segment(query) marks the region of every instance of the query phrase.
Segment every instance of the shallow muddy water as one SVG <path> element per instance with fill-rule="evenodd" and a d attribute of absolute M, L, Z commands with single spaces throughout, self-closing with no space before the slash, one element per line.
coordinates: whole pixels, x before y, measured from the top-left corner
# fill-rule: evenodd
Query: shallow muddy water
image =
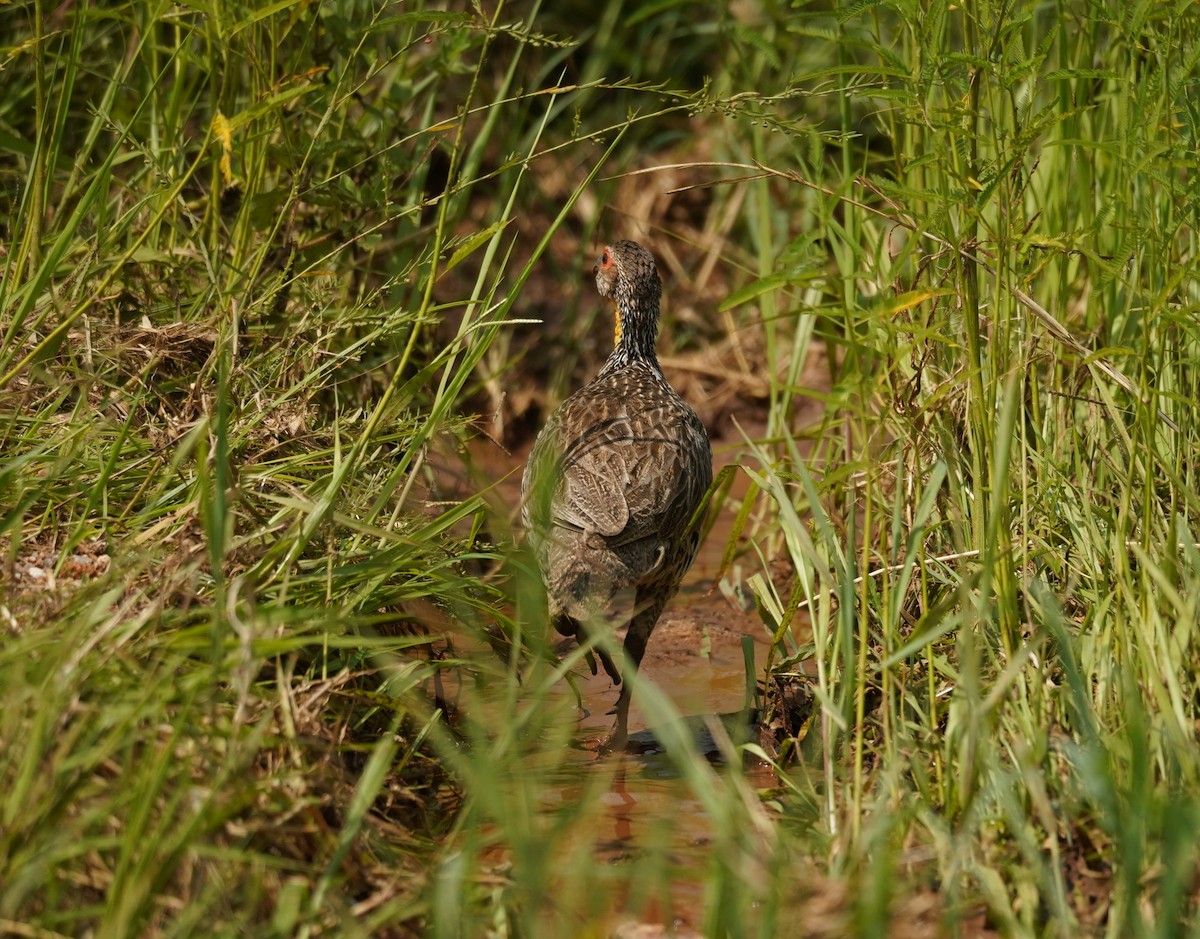
<path fill-rule="evenodd" d="M 543 780 L 539 800 L 545 812 L 569 809 L 598 774 L 608 781 L 589 833 L 598 862 L 611 865 L 614 885 L 609 926 L 627 920 L 626 910 L 636 910 L 637 936 L 667 935 L 651 928 L 657 924 L 675 930 L 672 935 L 686 936 L 700 926 L 705 902 L 704 885 L 711 871 L 714 829 L 705 809 L 662 746 L 635 693 L 630 714 L 628 751 L 600 757 L 584 749 L 573 750 L 554 776 Z M 720 773 L 743 773 L 753 789 L 777 786 L 776 774 L 766 765 L 726 766 L 707 727 L 721 719 L 736 737 L 747 688 L 741 638 L 748 635 L 754 640 L 756 671 L 760 674 L 770 640 L 754 612 L 739 609 L 721 594 L 709 591 L 719 558 L 719 550 L 710 571 L 702 560 L 689 575 L 689 582 L 671 603 L 650 640 L 641 674 L 665 693 L 682 718 L 699 751 L 705 754 Z M 596 738 L 610 730 L 617 691 L 602 670 L 594 677 L 578 682 L 584 703 L 574 734 L 578 742 Z M 622 865 L 644 858 L 649 852 L 663 860 L 662 885 L 647 896 L 633 883 L 622 883 Z M 571 694 L 564 681 L 561 694 Z"/>
<path fill-rule="evenodd" d="M 584 706 L 576 708 L 574 694 L 566 680 L 555 685 L 552 704 L 575 715 L 573 738 L 578 746 L 564 754 L 532 754 L 528 768 L 538 787 L 538 811 L 552 815 L 576 808 L 585 792 L 594 800 L 597 783 L 605 786 L 577 838 L 592 846 L 595 861 L 603 865 L 608 909 L 584 931 L 590 935 L 695 935 L 703 920 L 705 884 L 711 873 L 714 829 L 705 809 L 662 746 L 635 692 L 629 718 L 630 743 L 625 753 L 599 757 L 584 747 L 610 730 L 618 692 L 602 669 L 593 677 L 581 666 L 574 681 Z M 753 765 L 726 766 L 707 728 L 723 718 L 733 737 L 745 738 L 743 709 L 747 692 L 742 640 L 748 635 L 754 643 L 754 676 L 761 677 L 771 639 L 751 604 L 723 595 L 716 580 L 745 477 L 741 477 L 678 593 L 665 610 L 648 644 L 640 673 L 668 697 L 698 746 L 720 773 L 742 773 L 752 788 L 773 788 L 779 783 L 770 767 Z M 500 505 L 518 505 L 520 454 L 506 454 L 485 440 L 470 448 L 475 471 L 450 482 L 449 489 L 477 490 L 484 479 L 493 481 Z M 636 863 L 649 858 L 658 874 L 652 889 L 637 881 L 643 868 Z M 491 860 L 504 867 L 507 858 L 489 852 Z M 543 759 L 555 769 L 546 773 Z M 547 913 L 556 905 L 549 898 Z"/>

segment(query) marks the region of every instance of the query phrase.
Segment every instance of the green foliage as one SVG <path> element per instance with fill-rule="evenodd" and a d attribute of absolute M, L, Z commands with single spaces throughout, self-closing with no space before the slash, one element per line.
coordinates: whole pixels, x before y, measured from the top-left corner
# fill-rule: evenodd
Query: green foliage
<path fill-rule="evenodd" d="M 900 3 L 871 5 L 841 18 L 841 51 L 867 79 L 845 94 L 843 151 L 841 192 L 819 165 L 787 170 L 783 157 L 765 158 L 775 180 L 828 187 L 829 277 L 792 280 L 821 318 L 816 333 L 838 347 L 832 396 L 810 452 L 802 452 L 781 419 L 782 444 L 752 450 L 755 482 L 776 512 L 815 643 L 781 665 L 792 670 L 813 655 L 829 823 L 856 864 L 888 864 L 886 856 L 858 854 L 884 790 L 890 806 L 919 791 L 923 808 L 906 823 L 904 839 L 931 844 L 937 860 L 927 872 L 953 898 L 981 897 L 1004 933 L 1139 935 L 1172 931 L 1191 916 L 1197 853 L 1181 855 L 1159 824 L 1164 799 L 1189 840 L 1200 794 L 1194 785 L 1198 662 L 1191 627 L 1196 579 L 1195 452 L 1197 355 L 1193 120 L 1195 10 L 1158 8 L 1137 18 L 1109 19 L 1095 6 L 983 4 L 941 9 Z M 790 291 L 775 272 L 742 292 L 745 299 Z M 1086 896 L 1078 873 L 1086 867 L 1112 887 L 1099 900 Z M 758 535 L 777 545 L 773 523 Z"/>
<path fill-rule="evenodd" d="M 660 765 L 709 821 L 712 850 L 696 926 L 709 936 L 788 935 L 802 918 L 813 935 L 894 935 L 911 898 L 936 897 L 931 930 L 966 931 L 985 919 L 1003 935 L 1176 935 L 1194 929 L 1200 816 L 1196 599 L 1200 594 L 1197 274 L 1200 15 L 1192 4 L 878 2 L 507 6 L 282 2 L 15 4 L 8 13 L 0 119 L 0 791 L 0 930 L 33 935 L 600 935 L 610 911 L 672 911 L 669 841 L 606 864 L 597 820 L 624 767 L 579 763 L 565 686 L 578 654 L 560 663 L 543 645 L 538 582 L 513 542 L 505 496 L 464 447 L 485 425 L 513 442 L 573 375 L 589 320 L 576 314 L 578 259 L 564 250 L 627 232 L 628 170 L 690 162 L 685 210 L 648 216 L 680 280 L 695 276 L 700 312 L 671 322 L 677 341 L 736 348 L 741 381 L 762 388 L 762 424 L 733 460 L 752 485 L 735 509 L 724 568 L 739 562 L 771 638 L 773 679 L 804 686 L 813 710 L 775 756 L 798 756 L 768 803 L 754 796 L 739 759 L 762 751 L 713 729 L 724 768 L 704 761 L 660 690 L 639 681 L 638 700 L 666 746 Z M 810 882 L 844 892 L 836 917 L 812 917 Z M 529 414 L 510 410 L 510 389 L 550 385 Z M 567 779 L 571 804 L 547 807 Z M 663 188 L 649 172 L 636 195 Z"/>

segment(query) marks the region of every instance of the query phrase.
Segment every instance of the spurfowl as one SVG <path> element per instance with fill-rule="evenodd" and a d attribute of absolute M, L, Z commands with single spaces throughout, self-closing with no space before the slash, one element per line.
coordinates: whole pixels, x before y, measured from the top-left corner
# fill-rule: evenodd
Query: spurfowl
<path fill-rule="evenodd" d="M 630 668 L 637 669 L 658 618 L 696 554 L 700 536 L 693 519 L 712 481 L 711 450 L 704 424 L 664 378 L 655 351 L 662 287 L 652 254 L 632 241 L 619 241 L 605 248 L 593 268 L 598 292 L 613 303 L 615 314 L 615 348 L 595 379 L 564 402 L 550 417 L 534 444 L 522 481 L 522 515 L 547 590 L 550 619 L 559 632 L 586 641 L 586 631 L 601 624 L 619 593 L 633 589 L 633 607 L 621 617 L 629 623 L 624 645 Z M 615 728 L 597 744 L 602 751 L 625 747 L 630 691 L 626 681 L 617 700 Z M 621 670 L 602 641 L 597 648 L 610 679 L 621 685 Z"/>

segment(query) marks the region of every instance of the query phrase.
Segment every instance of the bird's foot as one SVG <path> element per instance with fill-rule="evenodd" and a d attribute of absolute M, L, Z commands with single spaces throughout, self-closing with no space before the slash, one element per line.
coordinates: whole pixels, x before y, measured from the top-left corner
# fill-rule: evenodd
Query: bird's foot
<path fill-rule="evenodd" d="M 581 745 L 583 749 L 594 752 L 599 756 L 603 756 L 617 752 L 623 752 L 626 748 L 628 741 L 628 736 L 626 730 L 619 728 L 614 728 L 610 733 L 584 741 Z"/>
<path fill-rule="evenodd" d="M 611 731 L 607 734 L 588 741 L 583 744 L 584 749 L 591 750 L 599 755 L 603 755 L 626 750 L 628 742 L 628 717 L 629 695 L 628 686 L 624 686 L 614 709 L 616 717 Z"/>

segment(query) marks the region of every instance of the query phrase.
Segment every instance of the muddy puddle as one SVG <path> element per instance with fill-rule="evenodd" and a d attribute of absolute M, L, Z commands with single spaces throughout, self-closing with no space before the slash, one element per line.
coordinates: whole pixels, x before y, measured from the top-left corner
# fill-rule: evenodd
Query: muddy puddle
<path fill-rule="evenodd" d="M 583 708 L 566 680 L 556 681 L 543 705 L 573 725 L 569 743 L 534 743 L 509 770 L 514 800 L 535 799 L 530 824 L 556 839 L 552 864 L 563 868 L 588 866 L 596 891 L 585 900 L 547 896 L 542 912 L 549 926 L 568 928 L 565 935 L 640 937 L 699 935 L 705 913 L 706 886 L 711 880 L 718 833 L 705 808 L 658 737 L 664 726 L 634 695 L 629 724 L 629 746 L 625 752 L 600 756 L 584 747 L 612 728 L 611 710 L 618 693 L 602 669 L 593 677 L 582 665 L 574 671 Z M 754 611 L 740 609 L 717 591 L 709 591 L 719 563 L 719 549 L 710 569 L 701 560 L 659 622 L 642 663 L 642 675 L 670 700 L 686 734 L 718 774 L 739 773 L 754 790 L 780 785 L 772 769 L 751 761 L 730 766 L 710 733 L 746 740 L 749 730 L 743 711 L 747 689 L 741 637 L 751 636 L 759 675 L 770 642 Z M 509 855 L 504 834 L 497 825 L 492 849 L 486 853 L 488 866 L 502 874 L 516 858 Z M 576 923 L 566 911 L 592 908 L 594 918 Z M 489 691 L 474 706 L 487 707 Z"/>
<path fill-rule="evenodd" d="M 625 929 L 614 934 L 646 937 L 669 934 L 652 926 L 668 927 L 671 935 L 686 936 L 701 925 L 705 901 L 704 884 L 711 871 L 714 830 L 711 819 L 658 740 L 656 724 L 647 721 L 635 693 L 630 715 L 630 740 L 626 753 L 599 758 L 585 750 L 575 750 L 560 772 L 540 793 L 544 812 L 571 805 L 593 773 L 612 774 L 591 833 L 598 861 L 612 865 L 616 882 L 610 914 L 612 928 L 625 921 Z M 754 642 L 757 673 L 765 660 L 769 641 L 754 612 L 735 609 L 725 597 L 707 592 L 712 579 L 696 571 L 657 625 L 642 665 L 642 675 L 663 691 L 681 716 L 689 735 L 720 773 L 743 773 L 754 789 L 777 786 L 776 774 L 766 765 L 726 766 L 708 728 L 721 720 L 720 733 L 739 736 L 746 685 L 741 638 L 749 635 Z M 587 741 L 609 731 L 613 719 L 606 713 L 615 701 L 616 691 L 603 673 L 582 683 L 585 711 L 580 715 L 575 739 Z M 665 891 L 641 896 L 635 883 L 622 883 L 621 865 L 652 852 L 666 861 Z M 624 912 L 631 907 L 637 910 L 636 929 Z"/>
<path fill-rule="evenodd" d="M 574 717 L 573 746 L 565 753 L 532 755 L 527 767 L 538 788 L 538 812 L 547 814 L 570 813 L 586 798 L 596 807 L 577 836 L 592 847 L 609 900 L 601 917 L 609 936 L 697 935 L 704 915 L 705 884 L 712 872 L 714 827 L 705 810 L 663 746 L 636 693 L 631 706 L 627 752 L 600 757 L 585 747 L 611 729 L 617 690 L 602 669 L 593 677 L 582 664 L 575 672 L 582 708 L 566 680 L 556 683 L 553 704 Z M 681 589 L 664 612 L 648 644 L 640 674 L 668 697 L 696 746 L 718 773 L 741 773 L 753 789 L 775 788 L 780 782 L 767 765 L 726 765 L 710 732 L 718 723 L 731 738 L 751 739 L 744 709 L 747 694 L 743 636 L 753 642 L 755 678 L 761 677 L 771 638 L 748 599 L 719 588 L 720 566 L 744 482 L 743 476 L 706 540 Z M 461 488 L 477 491 L 491 484 L 499 506 L 517 506 L 523 454 L 506 454 L 485 440 L 472 449 Z M 633 882 L 647 857 L 659 861 L 655 889 Z M 718 447 L 717 463 L 723 466 L 730 456 Z M 503 868 L 507 862 L 502 853 L 489 858 Z M 543 759 L 555 767 L 546 773 Z"/>

